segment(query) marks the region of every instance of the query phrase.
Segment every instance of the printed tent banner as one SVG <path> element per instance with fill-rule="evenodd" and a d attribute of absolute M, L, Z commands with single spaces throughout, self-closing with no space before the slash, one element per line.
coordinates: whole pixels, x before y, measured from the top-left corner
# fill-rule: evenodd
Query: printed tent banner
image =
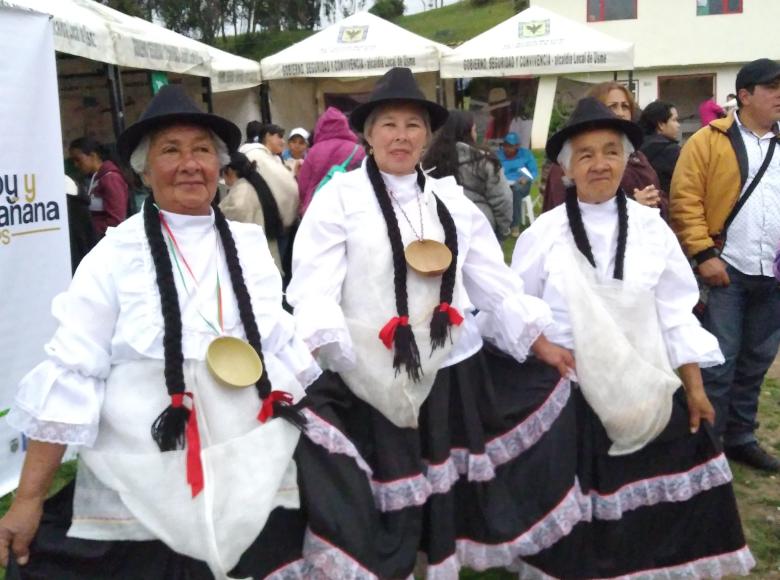
<path fill-rule="evenodd" d="M 524 75 L 555 75 L 604 71 L 633 70 L 633 43 L 614 38 L 584 24 L 569 19 L 537 6 L 532 6 L 461 45 L 450 54 L 443 56 L 441 64 L 441 74 L 442 78 L 519 76 Z"/>
<path fill-rule="evenodd" d="M 307 77 L 326 77 L 337 78 L 378 76 L 395 66 L 409 67 L 414 73 L 438 71 L 441 56 L 452 52 L 448 47 L 415 34 L 367 12 L 359 12 L 334 24 L 296 44 L 261 60 L 263 80 L 285 79 Z"/>
<path fill-rule="evenodd" d="M 51 299 L 67 287 L 70 280 L 69 240 L 54 42 L 54 24 L 48 15 L 12 8 L 0 3 L 0 54 L 11 55 L 0 68 L 0 186 L 0 355 L 0 416 L 11 405 L 20 379 L 45 357 L 43 346 L 57 327 L 51 312 Z M 8 427 L 5 417 L 0 417 L 0 496 L 16 487 L 23 458 L 24 445 L 19 434 Z"/>
<path fill-rule="evenodd" d="M 255 87 L 261 83 L 261 70 L 259 62 L 235 55 L 209 46 L 208 50 L 211 58 L 211 70 L 212 92 L 218 92 L 233 91 Z"/>

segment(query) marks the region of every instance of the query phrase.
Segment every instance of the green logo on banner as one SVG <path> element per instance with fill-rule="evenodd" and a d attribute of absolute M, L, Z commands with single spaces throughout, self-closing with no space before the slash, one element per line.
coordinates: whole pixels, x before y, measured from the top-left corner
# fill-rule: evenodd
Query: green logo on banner
<path fill-rule="evenodd" d="M 550 33 L 550 19 L 520 22 L 518 33 L 520 38 L 527 38 L 545 36 Z"/>
<path fill-rule="evenodd" d="M 168 78 L 165 72 L 154 71 L 150 73 L 151 79 L 152 92 L 155 96 L 162 87 L 168 84 Z"/>

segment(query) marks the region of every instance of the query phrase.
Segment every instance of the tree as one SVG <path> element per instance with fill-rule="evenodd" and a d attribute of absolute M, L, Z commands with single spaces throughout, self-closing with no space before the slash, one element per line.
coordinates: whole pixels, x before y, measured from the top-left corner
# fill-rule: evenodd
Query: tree
<path fill-rule="evenodd" d="M 347 14 L 364 7 L 366 0 L 98 0 L 102 3 L 125 13 L 150 20 L 157 19 L 173 31 L 213 44 L 219 34 L 224 40 L 229 33 L 238 34 L 255 32 L 259 30 L 310 30 L 318 26 L 323 10 L 328 19 L 335 14 Z"/>
<path fill-rule="evenodd" d="M 102 4 L 106 5 L 123 13 L 141 18 L 148 19 L 152 19 L 152 4 L 150 0 L 100 0 Z"/>
<path fill-rule="evenodd" d="M 392 20 L 403 15 L 404 11 L 405 11 L 404 0 L 377 0 L 375 4 L 369 10 L 369 12 L 387 20 Z"/>
<path fill-rule="evenodd" d="M 324 15 L 326 21 L 330 22 L 334 21 L 336 16 L 347 17 L 365 8 L 366 0 L 323 0 L 323 7 Z"/>

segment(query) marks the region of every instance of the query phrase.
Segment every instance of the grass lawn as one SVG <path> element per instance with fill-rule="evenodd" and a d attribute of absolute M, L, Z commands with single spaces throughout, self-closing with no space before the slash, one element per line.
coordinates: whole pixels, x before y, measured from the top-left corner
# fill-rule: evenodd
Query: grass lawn
<path fill-rule="evenodd" d="M 394 23 L 419 35 L 444 44 L 456 46 L 491 28 L 515 14 L 512 0 L 494 0 L 486 5 L 475 7 L 467 0 L 463 0 L 449 6 L 395 19 Z M 307 30 L 294 30 L 292 31 L 269 31 L 228 37 L 226 41 L 216 39 L 216 45 L 220 48 L 256 61 L 276 53 L 318 32 Z"/>
<path fill-rule="evenodd" d="M 394 23 L 426 38 L 448 45 L 458 45 L 472 38 L 511 17 L 515 14 L 512 0 L 495 0 L 485 5 L 476 7 L 466 0 L 437 9 L 398 18 Z"/>

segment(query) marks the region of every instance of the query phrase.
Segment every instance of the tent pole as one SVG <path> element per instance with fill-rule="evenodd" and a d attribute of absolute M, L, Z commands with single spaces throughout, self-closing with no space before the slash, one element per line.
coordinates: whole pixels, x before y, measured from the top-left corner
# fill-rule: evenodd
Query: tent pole
<path fill-rule="evenodd" d="M 273 120 L 271 119 L 270 102 L 269 87 L 267 83 L 263 82 L 259 87 L 260 95 L 260 103 L 261 119 L 263 123 L 269 123 Z"/>
<path fill-rule="evenodd" d="M 115 138 L 118 138 L 125 128 L 124 117 L 124 102 L 120 71 L 117 65 L 106 64 L 105 71 L 111 106 L 112 121 Z"/>
<path fill-rule="evenodd" d="M 202 98 L 207 107 L 207 113 L 214 113 L 213 106 L 213 96 L 211 83 L 211 79 L 208 77 L 201 77 L 202 93 Z"/>

